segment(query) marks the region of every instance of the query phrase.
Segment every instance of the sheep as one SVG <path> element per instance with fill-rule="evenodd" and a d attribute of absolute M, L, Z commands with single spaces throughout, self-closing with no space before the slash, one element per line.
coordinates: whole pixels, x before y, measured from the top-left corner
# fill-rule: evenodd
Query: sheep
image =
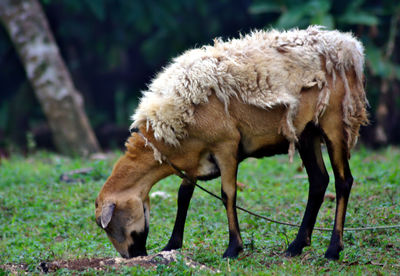
<path fill-rule="evenodd" d="M 303 219 L 297 235 L 286 251 L 286 256 L 296 256 L 302 253 L 303 247 L 311 245 L 311 235 L 329 180 L 321 152 L 321 142 L 326 144 L 335 177 L 336 197 L 336 212 L 331 240 L 324 257 L 337 260 L 343 248 L 343 230 L 347 205 L 353 179 L 349 165 L 350 151 L 357 141 L 360 126 L 368 122 L 366 108 L 368 104 L 363 85 L 363 71 L 364 61 L 363 46 L 352 34 L 326 30 L 318 26 L 311 26 L 304 30 L 293 29 L 288 31 L 255 31 L 239 38 L 226 41 L 216 39 L 213 45 L 187 51 L 176 58 L 156 76 L 144 93 L 133 117 L 132 128 L 138 129 L 127 140 L 125 154 L 118 160 L 96 199 L 96 223 L 105 230 L 110 240 L 122 257 L 129 258 L 146 254 L 146 241 L 148 233 L 150 204 L 149 193 L 153 185 L 161 179 L 176 173 L 166 158 L 190 177 L 193 181 L 183 180 L 178 193 L 178 211 L 170 240 L 163 250 L 181 249 L 187 211 L 194 189 L 195 181 L 221 177 L 221 192 L 228 219 L 229 244 L 222 257 L 235 258 L 243 249 L 236 209 L 236 181 L 238 164 L 247 157 L 262 157 L 288 153 L 291 160 L 297 147 L 309 178 L 309 196 Z"/>

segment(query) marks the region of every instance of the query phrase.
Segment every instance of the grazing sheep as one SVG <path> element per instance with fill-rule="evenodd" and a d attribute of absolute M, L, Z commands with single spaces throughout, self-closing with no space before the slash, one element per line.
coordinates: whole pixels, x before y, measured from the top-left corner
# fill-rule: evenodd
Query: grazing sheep
<path fill-rule="evenodd" d="M 118 252 L 124 257 L 132 257 L 146 254 L 145 247 L 149 224 L 149 191 L 156 182 L 176 172 L 163 158 L 167 158 L 195 181 L 221 176 L 221 191 L 227 213 L 229 229 L 229 245 L 223 257 L 236 257 L 243 247 L 236 212 L 236 177 L 239 162 L 248 157 L 261 157 L 288 152 L 291 159 L 297 147 L 309 177 L 309 196 L 303 220 L 297 236 L 287 250 L 288 257 L 301 254 L 303 247 L 310 245 L 312 232 L 329 180 L 321 154 L 321 142 L 326 143 L 334 173 L 337 203 L 335 221 L 330 244 L 325 256 L 330 259 L 338 259 L 343 246 L 343 230 L 347 204 L 353 180 L 349 166 L 350 150 L 356 142 L 360 125 L 367 124 L 366 98 L 363 86 L 363 47 L 351 34 L 325 30 L 315 25 L 305 30 L 275 31 L 256 31 L 240 38 L 227 41 L 215 40 L 214 45 L 191 50 L 176 58 L 154 79 L 143 96 L 133 118 L 132 128 L 138 128 L 139 133 L 133 133 L 126 143 L 126 152 L 118 161 L 96 200 L 96 221 L 105 231 Z M 194 189 L 193 182 L 183 180 L 178 195 L 178 211 L 172 235 L 164 251 L 182 247 L 184 227 L 188 206 Z"/>

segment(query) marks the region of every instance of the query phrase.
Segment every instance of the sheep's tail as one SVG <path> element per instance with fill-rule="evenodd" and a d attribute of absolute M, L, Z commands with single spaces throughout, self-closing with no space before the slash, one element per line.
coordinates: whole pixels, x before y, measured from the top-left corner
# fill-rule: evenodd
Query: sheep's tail
<path fill-rule="evenodd" d="M 327 48 L 320 52 L 325 60 L 325 72 L 332 77 L 332 87 L 329 87 L 327 82 L 324 83 L 318 100 L 316 112 L 313 120 L 318 124 L 318 118 L 323 115 L 324 110 L 328 104 L 331 91 L 334 87 L 338 73 L 344 85 L 345 93 L 342 104 L 343 119 L 345 135 L 345 142 L 349 150 L 356 144 L 359 133 L 359 126 L 369 124 L 368 115 L 367 111 L 368 103 L 363 83 L 364 76 L 363 72 L 364 66 L 364 49 L 361 43 L 350 34 L 348 33 L 344 36 L 340 36 L 341 40 L 335 40 L 338 42 L 332 47 L 336 47 L 335 51 L 331 51 Z M 353 74 L 354 71 L 355 76 L 355 80 L 350 87 L 348 78 L 348 74 Z M 337 32 L 330 32 L 325 35 L 335 36 Z"/>

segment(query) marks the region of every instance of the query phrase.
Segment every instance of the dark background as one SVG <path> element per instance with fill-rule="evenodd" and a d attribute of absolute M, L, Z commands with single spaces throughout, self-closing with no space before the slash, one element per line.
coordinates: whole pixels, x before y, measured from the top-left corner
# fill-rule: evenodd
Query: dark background
<path fill-rule="evenodd" d="M 362 137 L 365 144 L 372 146 L 381 145 L 374 140 L 373 131 L 377 124 L 376 113 L 379 104 L 383 105 L 389 113 L 383 123 L 389 138 L 388 143 L 400 143 L 400 94 L 399 90 L 400 70 L 399 31 L 400 5 L 398 1 L 346 0 L 333 1 L 325 0 L 317 1 L 297 0 L 268 1 L 244 0 L 239 1 L 173 0 L 169 1 L 147 0 L 140 1 L 120 0 L 40 0 L 62 55 L 72 75 L 75 85 L 84 97 L 86 112 L 104 150 L 121 146 L 128 135 L 129 117 L 134 111 L 141 91 L 156 73 L 172 58 L 187 49 L 211 43 L 215 37 L 230 38 L 254 29 L 267 28 L 289 29 L 293 27 L 304 28 L 311 24 L 323 25 L 327 28 L 353 32 L 365 44 L 366 58 L 367 95 L 371 105 L 370 112 L 371 125 L 362 129 Z M 50 131 L 38 102 L 27 79 L 23 68 L 4 28 L 0 26 L 0 147 L 9 151 L 26 149 L 32 142 L 37 147 L 53 148 Z M 382 84 L 390 85 L 388 92 L 382 97 Z M 391 55 L 386 54 L 390 43 L 395 47 Z"/>

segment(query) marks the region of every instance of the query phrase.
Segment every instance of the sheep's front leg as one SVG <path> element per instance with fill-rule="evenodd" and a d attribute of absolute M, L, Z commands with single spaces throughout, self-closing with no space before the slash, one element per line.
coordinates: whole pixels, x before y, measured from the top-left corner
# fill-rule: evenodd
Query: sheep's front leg
<path fill-rule="evenodd" d="M 229 231 L 229 243 L 228 247 L 223 255 L 224 258 L 236 258 L 243 249 L 243 244 L 240 232 L 238 220 L 236 210 L 236 194 L 237 190 L 236 183 L 236 178 L 238 165 L 236 152 L 237 147 L 230 145 L 225 145 L 221 150 L 215 153 L 217 160 L 221 173 L 221 192 L 227 214 Z"/>
<path fill-rule="evenodd" d="M 162 251 L 168 251 L 181 248 L 183 243 L 184 228 L 187 215 L 188 207 L 194 191 L 195 187 L 193 182 L 190 182 L 184 179 L 181 184 L 178 194 L 178 207 L 177 214 L 173 230 L 168 244 L 164 247 Z"/>

